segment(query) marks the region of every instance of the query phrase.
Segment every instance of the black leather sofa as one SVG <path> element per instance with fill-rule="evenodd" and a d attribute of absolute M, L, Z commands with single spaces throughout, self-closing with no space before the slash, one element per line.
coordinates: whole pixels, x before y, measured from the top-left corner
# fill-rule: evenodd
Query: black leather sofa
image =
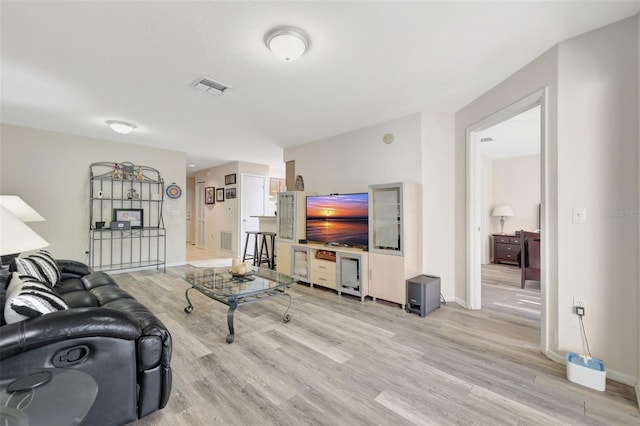
<path fill-rule="evenodd" d="M 172 347 L 171 335 L 162 322 L 141 303 L 117 285 L 111 276 L 102 272 L 92 273 L 86 265 L 75 261 L 55 260 L 61 272 L 61 280 L 52 289 L 64 299 L 69 308 L 7 325 L 2 317 L 0 327 L 0 391 L 5 398 L 10 394 L 6 387 L 17 380 L 50 372 L 55 378 L 67 373 L 67 380 L 52 380 L 40 387 L 35 387 L 31 410 L 38 411 L 29 423 L 37 425 L 37 419 L 48 419 L 48 425 L 60 414 L 73 407 L 74 391 L 86 399 L 79 387 L 86 385 L 78 382 L 78 386 L 74 386 L 73 377 L 89 377 L 88 393 L 98 391 L 92 404 L 86 404 L 89 411 L 81 414 L 81 424 L 118 425 L 133 421 L 165 407 L 170 395 L 172 384 L 172 374 L 170 366 Z M 43 395 L 55 395 L 56 401 L 37 401 L 38 391 Z M 0 294 L 0 301 L 4 309 L 4 294 Z M 32 406 L 39 402 L 45 404 L 40 408 Z M 0 288 L 5 291 L 4 278 Z M 54 389 L 57 383 L 61 389 Z"/>

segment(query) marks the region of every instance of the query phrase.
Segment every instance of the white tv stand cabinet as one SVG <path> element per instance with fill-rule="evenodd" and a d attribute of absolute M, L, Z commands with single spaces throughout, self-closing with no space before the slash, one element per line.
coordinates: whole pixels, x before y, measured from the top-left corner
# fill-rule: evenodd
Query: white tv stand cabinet
<path fill-rule="evenodd" d="M 309 283 L 311 287 L 316 285 L 336 290 L 339 295 L 345 293 L 357 296 L 363 301 L 368 294 L 368 255 L 360 248 L 327 245 L 314 243 L 305 244 L 291 244 L 290 273 L 296 280 Z"/>

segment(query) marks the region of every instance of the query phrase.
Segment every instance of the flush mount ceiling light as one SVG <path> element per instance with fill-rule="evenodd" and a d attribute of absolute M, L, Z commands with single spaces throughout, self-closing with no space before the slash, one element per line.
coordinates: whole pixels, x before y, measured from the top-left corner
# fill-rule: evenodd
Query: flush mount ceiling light
<path fill-rule="evenodd" d="M 117 120 L 107 120 L 105 123 L 110 126 L 113 131 L 120 134 L 128 134 L 132 132 L 137 126 L 131 123 L 126 122 Z"/>
<path fill-rule="evenodd" d="M 285 61 L 290 62 L 294 61 L 304 54 L 309 46 L 308 37 L 299 29 L 291 27 L 279 27 L 272 30 L 265 35 L 265 43 L 267 46 L 276 56 Z"/>

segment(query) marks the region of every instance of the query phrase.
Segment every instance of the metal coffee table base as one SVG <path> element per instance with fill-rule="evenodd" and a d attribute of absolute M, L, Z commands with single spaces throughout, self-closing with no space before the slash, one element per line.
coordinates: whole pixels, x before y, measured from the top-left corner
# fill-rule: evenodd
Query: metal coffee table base
<path fill-rule="evenodd" d="M 231 297 L 226 300 L 213 299 L 230 306 L 227 312 L 227 320 L 229 331 L 229 333 L 226 338 L 227 343 L 233 343 L 235 337 L 234 326 L 234 314 L 239 305 L 256 302 L 279 296 L 285 296 L 289 298 L 289 303 L 282 318 L 284 323 L 288 323 L 290 321 L 291 317 L 288 312 L 291 306 L 292 299 L 290 295 L 281 289 L 275 289 L 246 296 Z M 208 296 L 210 296 L 195 287 L 189 287 L 185 293 L 185 297 L 188 304 L 184 309 L 185 313 L 189 314 L 193 311 L 194 307 L 188 296 L 189 291 L 194 289 Z"/>

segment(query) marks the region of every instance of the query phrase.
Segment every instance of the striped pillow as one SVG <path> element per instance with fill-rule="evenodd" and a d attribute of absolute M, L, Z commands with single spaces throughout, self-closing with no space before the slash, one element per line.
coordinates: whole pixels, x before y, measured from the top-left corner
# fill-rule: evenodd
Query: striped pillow
<path fill-rule="evenodd" d="M 61 274 L 56 262 L 48 251 L 44 250 L 39 250 L 36 253 L 25 258 L 15 258 L 14 260 L 17 270 L 20 275 L 25 275 L 35 277 L 38 281 L 48 283 L 51 288 L 60 281 Z"/>
<path fill-rule="evenodd" d="M 21 276 L 15 271 L 7 288 L 7 300 L 5 304 L 4 311 L 5 320 L 7 324 L 18 322 L 26 319 L 33 318 L 56 311 L 69 309 L 63 299 L 51 290 L 47 283 L 38 282 L 34 277 L 25 276 Z"/>

